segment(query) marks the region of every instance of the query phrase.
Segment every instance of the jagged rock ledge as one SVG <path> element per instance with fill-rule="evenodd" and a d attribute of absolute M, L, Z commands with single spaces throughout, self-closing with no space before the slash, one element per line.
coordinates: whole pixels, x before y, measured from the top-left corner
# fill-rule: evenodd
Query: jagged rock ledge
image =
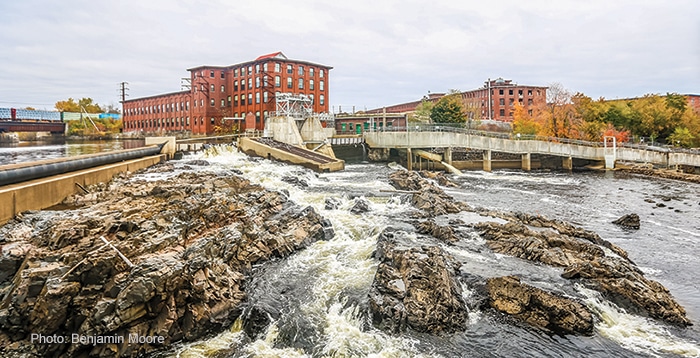
<path fill-rule="evenodd" d="M 130 180 L 123 176 L 100 188 L 91 188 L 92 193 L 71 198 L 71 203 L 80 207 L 68 211 L 27 213 L 0 228 L 0 356 L 12 353 L 42 356 L 72 356 L 85 355 L 105 357 L 134 356 L 165 347 L 182 340 L 194 340 L 229 327 L 238 316 L 246 295 L 242 286 L 253 265 L 275 257 L 284 257 L 317 240 L 330 239 L 333 235 L 332 226 L 310 207 L 299 207 L 280 193 L 264 190 L 232 172 L 227 175 L 186 172 L 164 180 Z M 127 337 L 131 334 L 163 337 L 163 343 L 131 344 L 125 339 L 122 344 L 29 344 L 31 334 L 94 337 Z M 101 235 L 110 241 L 134 264 L 132 268 L 111 249 L 102 245 Z M 173 168 L 166 165 L 149 169 L 154 172 L 170 172 Z"/>

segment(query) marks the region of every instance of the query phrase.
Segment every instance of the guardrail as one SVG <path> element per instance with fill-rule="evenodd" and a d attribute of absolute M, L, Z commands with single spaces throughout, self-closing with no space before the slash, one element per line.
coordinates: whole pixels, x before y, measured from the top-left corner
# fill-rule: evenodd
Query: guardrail
<path fill-rule="evenodd" d="M 421 125 L 401 126 L 395 126 L 377 129 L 369 128 L 365 132 L 448 132 L 475 135 L 485 137 L 518 140 L 531 140 L 579 145 L 591 147 L 604 147 L 604 141 L 597 142 L 555 137 L 519 134 L 500 132 L 485 131 L 466 128 L 462 125 L 448 124 L 419 124 Z M 700 154 L 700 149 L 690 149 L 668 146 L 659 146 L 648 144 L 640 144 L 625 142 L 616 142 L 617 148 L 627 148 L 652 151 L 666 153 L 677 153 Z"/>

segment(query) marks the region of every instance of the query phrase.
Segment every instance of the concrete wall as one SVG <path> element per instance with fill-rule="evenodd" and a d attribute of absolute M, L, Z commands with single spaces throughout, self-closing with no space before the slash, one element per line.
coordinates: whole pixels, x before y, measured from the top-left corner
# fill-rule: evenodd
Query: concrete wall
<path fill-rule="evenodd" d="M 78 183 L 84 187 L 111 180 L 114 175 L 124 172 L 131 172 L 151 166 L 165 160 L 166 155 L 161 154 L 154 156 L 146 157 L 69 173 L 0 187 L 0 224 L 12 219 L 17 214 L 29 210 L 38 210 L 45 209 L 60 203 L 69 196 L 82 190 L 75 184 Z"/>
<path fill-rule="evenodd" d="M 271 135 L 275 140 L 293 145 L 300 146 L 303 144 L 303 140 L 300 134 L 294 119 L 284 116 L 277 116 L 268 118 L 265 130 L 267 135 Z"/>

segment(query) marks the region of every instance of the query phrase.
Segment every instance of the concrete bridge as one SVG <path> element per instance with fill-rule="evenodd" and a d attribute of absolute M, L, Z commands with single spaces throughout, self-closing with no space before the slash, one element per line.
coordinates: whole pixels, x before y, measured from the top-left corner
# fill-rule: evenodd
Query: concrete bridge
<path fill-rule="evenodd" d="M 491 156 L 493 152 L 520 154 L 522 159 L 521 169 L 531 170 L 531 154 L 539 154 L 562 157 L 562 166 L 566 169 L 572 169 L 573 158 L 604 162 L 607 169 L 613 169 L 616 161 L 646 163 L 664 167 L 672 167 L 685 166 L 700 167 L 700 152 L 675 150 L 667 148 L 609 142 L 601 143 L 552 138 L 548 140 L 532 140 L 528 138 L 514 138 L 509 134 L 477 131 L 441 126 L 420 126 L 398 131 L 369 131 L 364 133 L 364 140 L 371 149 L 403 149 L 407 150 L 408 166 L 411 166 L 412 150 L 430 148 L 445 148 L 443 161 L 452 165 L 452 148 L 467 148 L 483 151 L 483 170 L 491 171 Z"/>

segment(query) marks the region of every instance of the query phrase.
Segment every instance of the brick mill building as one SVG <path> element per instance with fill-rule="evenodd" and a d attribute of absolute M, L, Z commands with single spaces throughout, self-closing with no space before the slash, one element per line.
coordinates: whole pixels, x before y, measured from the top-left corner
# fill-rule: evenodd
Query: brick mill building
<path fill-rule="evenodd" d="M 277 52 L 261 56 L 252 61 L 244 62 L 228 66 L 210 66 L 206 65 L 190 68 L 189 89 L 182 91 L 139 98 L 123 101 L 123 112 L 124 132 L 189 132 L 195 134 L 209 134 L 214 132 L 216 127 L 225 127 L 235 123 L 242 129 L 264 129 L 264 122 L 267 117 L 274 114 L 276 107 L 275 98 L 278 93 L 304 94 L 312 100 L 314 113 L 329 113 L 329 73 L 332 67 L 305 61 L 288 59 L 282 52 Z"/>
<path fill-rule="evenodd" d="M 459 93 L 467 118 L 474 120 L 493 120 L 505 122 L 512 122 L 516 102 L 526 108 L 529 112 L 539 104 L 546 103 L 546 93 L 547 87 L 540 86 L 518 85 L 510 80 L 498 79 L 486 81 L 484 87 Z M 446 94 L 441 94 L 428 95 L 422 100 L 399 104 L 371 110 L 367 113 L 402 113 L 415 111 L 416 107 L 423 101 L 436 102 Z"/>

